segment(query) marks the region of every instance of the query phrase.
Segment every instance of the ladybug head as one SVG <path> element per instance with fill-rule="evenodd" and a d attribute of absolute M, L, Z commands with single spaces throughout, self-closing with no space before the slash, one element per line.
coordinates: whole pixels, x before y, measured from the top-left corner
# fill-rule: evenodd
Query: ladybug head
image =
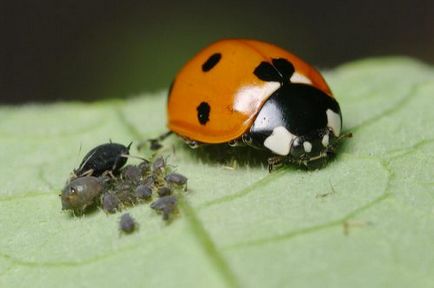
<path fill-rule="evenodd" d="M 352 133 L 344 133 L 339 136 L 335 136 L 334 131 L 329 128 L 319 130 L 312 134 L 299 137 L 296 137 L 290 146 L 290 151 L 288 155 L 288 162 L 295 163 L 307 166 L 312 166 L 313 168 L 312 162 L 322 159 L 326 159 L 334 155 L 336 147 L 341 141 L 343 139 L 352 137 Z"/>
<path fill-rule="evenodd" d="M 335 136 L 333 132 L 329 128 L 325 128 L 313 132 L 307 135 L 295 137 L 290 145 L 290 150 L 288 156 L 289 162 L 294 162 L 307 165 L 307 163 L 313 161 L 330 156 L 332 154 L 334 154 L 334 148 L 339 138 Z"/>

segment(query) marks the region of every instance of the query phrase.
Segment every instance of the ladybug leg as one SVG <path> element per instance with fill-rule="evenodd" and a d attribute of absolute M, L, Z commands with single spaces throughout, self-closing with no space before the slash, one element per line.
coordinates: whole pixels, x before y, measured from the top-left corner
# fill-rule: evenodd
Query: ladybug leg
<path fill-rule="evenodd" d="M 337 141 L 341 141 L 346 138 L 352 138 L 353 135 L 352 132 L 346 132 L 348 133 L 344 133 L 339 136 L 337 140 Z"/>
<path fill-rule="evenodd" d="M 183 138 L 184 141 L 190 148 L 195 149 L 199 148 L 201 145 L 202 144 L 198 142 L 187 138 Z"/>
<path fill-rule="evenodd" d="M 273 157 L 269 157 L 268 160 L 268 169 L 270 173 L 277 167 L 281 167 L 285 160 L 285 157 L 283 156 L 275 156 Z"/>
<path fill-rule="evenodd" d="M 245 145 L 244 141 L 240 138 L 236 139 L 235 139 L 228 142 L 228 145 L 232 147 L 234 147 L 245 146 Z"/>
<path fill-rule="evenodd" d="M 338 144 L 344 139 L 348 138 L 352 138 L 353 134 L 351 132 L 347 132 L 340 135 L 336 140 L 333 145 L 331 145 L 328 147 L 327 154 L 335 154 L 335 150 Z"/>
<path fill-rule="evenodd" d="M 245 145 L 252 146 L 253 140 L 253 138 L 251 134 L 250 133 L 246 133 L 242 135 L 241 139 L 242 141 Z"/>

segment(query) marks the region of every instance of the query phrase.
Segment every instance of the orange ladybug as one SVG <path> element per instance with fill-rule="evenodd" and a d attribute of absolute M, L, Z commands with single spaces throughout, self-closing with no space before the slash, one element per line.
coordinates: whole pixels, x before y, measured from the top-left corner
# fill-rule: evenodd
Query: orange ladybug
<path fill-rule="evenodd" d="M 202 50 L 183 67 L 172 84 L 168 98 L 168 128 L 194 147 L 204 143 L 209 144 L 228 143 L 232 146 L 242 144 L 269 151 L 274 155 L 268 160 L 270 169 L 276 164 L 287 162 L 307 165 L 311 161 L 326 157 L 334 152 L 336 144 L 341 137 L 342 118 L 340 108 L 325 80 L 317 70 L 293 54 L 272 44 L 255 40 L 241 39 L 226 39 L 214 43 Z"/>

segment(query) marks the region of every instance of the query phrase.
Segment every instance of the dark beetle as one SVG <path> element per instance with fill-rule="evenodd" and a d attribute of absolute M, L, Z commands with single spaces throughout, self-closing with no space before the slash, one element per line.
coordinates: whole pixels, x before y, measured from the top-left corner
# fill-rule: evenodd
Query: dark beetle
<path fill-rule="evenodd" d="M 99 179 L 95 177 L 91 176 L 85 176 L 73 180 L 65 186 L 60 195 L 62 204 L 62 210 L 71 210 L 83 212 L 89 205 L 93 204 L 96 198 L 101 194 L 103 190 L 103 186 Z"/>
<path fill-rule="evenodd" d="M 127 161 L 126 155 L 129 155 L 129 150 L 132 143 L 127 146 L 121 144 L 115 143 L 107 143 L 98 146 L 89 151 L 85 156 L 82 161 L 78 169 L 74 171 L 75 175 L 79 176 L 86 175 L 98 176 L 102 175 L 106 171 L 117 173 L 119 169 L 123 167 Z"/>

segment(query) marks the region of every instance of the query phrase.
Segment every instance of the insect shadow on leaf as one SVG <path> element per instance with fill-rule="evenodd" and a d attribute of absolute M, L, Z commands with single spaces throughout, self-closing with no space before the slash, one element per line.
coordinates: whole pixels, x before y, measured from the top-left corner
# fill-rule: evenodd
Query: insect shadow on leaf
<path fill-rule="evenodd" d="M 185 145 L 185 151 L 194 159 L 201 162 L 208 163 L 218 163 L 224 166 L 234 166 L 233 163 L 237 163 L 236 166 L 241 167 L 259 167 L 265 165 L 267 162 L 268 157 L 270 157 L 270 153 L 266 151 L 256 150 L 249 147 L 239 146 L 235 147 L 231 147 L 227 144 L 214 144 L 212 145 L 202 145 L 195 149 L 194 150 Z"/>

